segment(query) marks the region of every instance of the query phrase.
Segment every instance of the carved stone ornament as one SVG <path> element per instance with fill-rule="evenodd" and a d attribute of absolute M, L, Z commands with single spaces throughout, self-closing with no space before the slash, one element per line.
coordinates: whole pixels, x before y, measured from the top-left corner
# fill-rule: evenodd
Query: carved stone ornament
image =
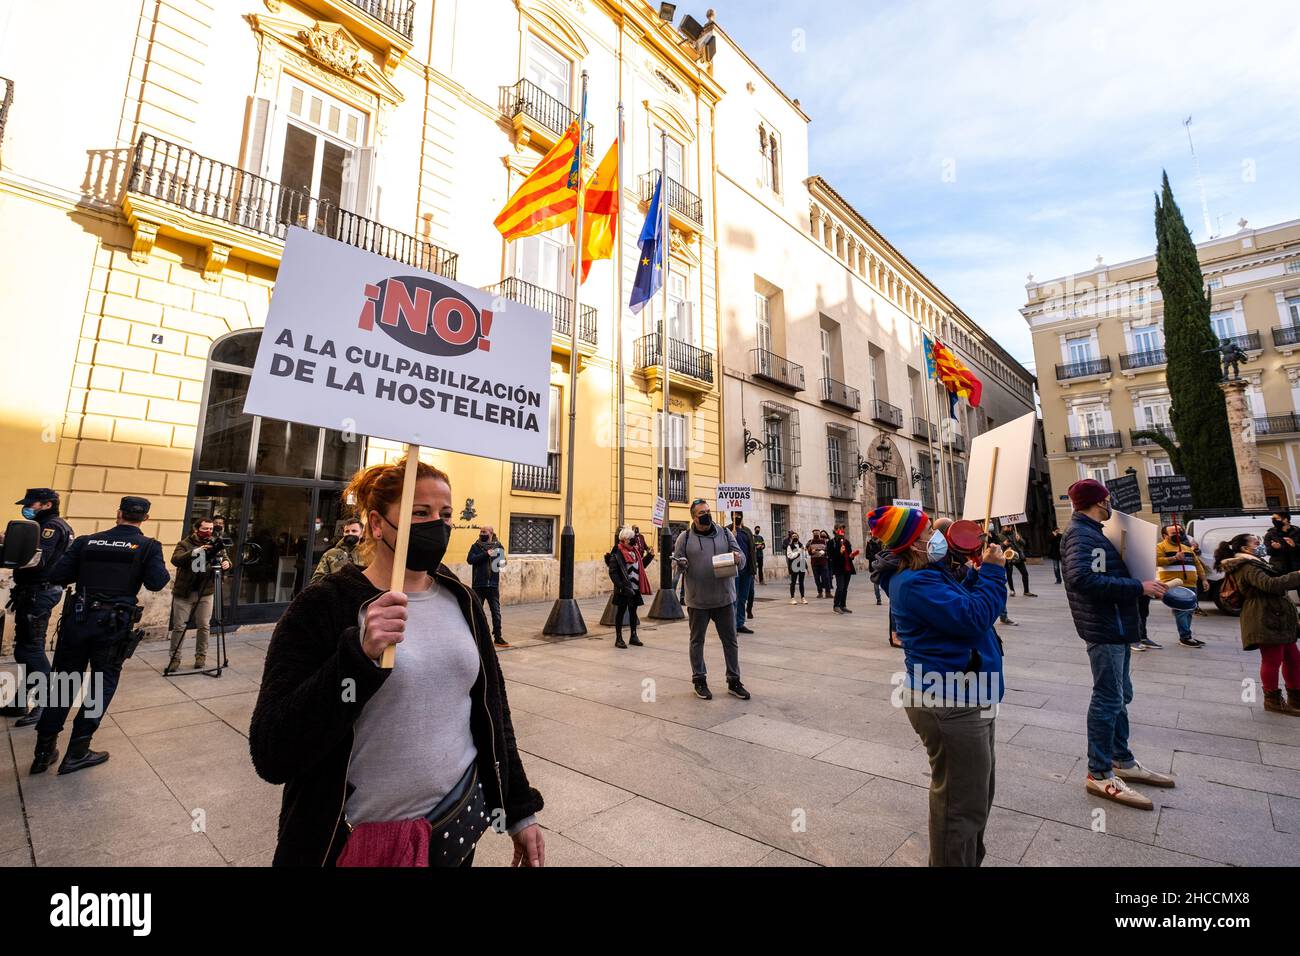
<path fill-rule="evenodd" d="M 282 4 L 281 0 L 264 0 L 264 4 L 269 11 L 273 13 L 279 13 L 282 8 Z"/>
<path fill-rule="evenodd" d="M 299 38 L 303 41 L 311 55 L 325 65 L 346 76 L 354 77 L 361 72 L 363 65 L 361 50 L 338 26 L 331 27 L 318 23 L 310 29 L 300 31 Z"/>

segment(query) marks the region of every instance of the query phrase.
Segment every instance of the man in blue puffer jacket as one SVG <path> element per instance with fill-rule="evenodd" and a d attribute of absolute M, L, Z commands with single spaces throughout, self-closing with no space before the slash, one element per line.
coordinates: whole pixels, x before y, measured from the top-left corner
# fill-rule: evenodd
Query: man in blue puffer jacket
<path fill-rule="evenodd" d="M 1066 593 L 1077 632 L 1086 643 L 1093 679 L 1093 690 L 1087 717 L 1088 757 L 1087 792 L 1139 809 L 1153 809 L 1152 801 L 1127 785 L 1136 782 L 1162 787 L 1174 787 L 1173 777 L 1142 767 L 1128 747 L 1129 725 L 1126 707 L 1133 697 L 1130 671 L 1132 646 L 1142 639 L 1139 598 L 1160 598 L 1167 588 L 1157 581 L 1140 581 L 1132 576 L 1118 551 L 1103 532 L 1102 523 L 1110 518 L 1109 491 L 1097 480 L 1084 479 L 1071 485 L 1067 492 L 1075 510 L 1061 544 L 1061 561 Z"/>

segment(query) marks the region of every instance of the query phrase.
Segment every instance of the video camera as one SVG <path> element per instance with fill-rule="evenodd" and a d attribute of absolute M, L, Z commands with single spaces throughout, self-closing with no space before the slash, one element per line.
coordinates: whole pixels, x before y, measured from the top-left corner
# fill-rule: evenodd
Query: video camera
<path fill-rule="evenodd" d="M 0 568 L 17 569 L 32 566 L 39 561 L 39 547 L 40 525 L 35 521 L 24 519 L 16 519 L 8 522 L 0 551 Z"/>

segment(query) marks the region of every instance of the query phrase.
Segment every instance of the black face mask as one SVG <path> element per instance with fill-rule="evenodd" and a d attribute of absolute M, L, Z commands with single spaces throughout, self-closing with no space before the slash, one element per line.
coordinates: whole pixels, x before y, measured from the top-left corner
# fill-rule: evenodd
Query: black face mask
<path fill-rule="evenodd" d="M 479 538 L 480 542 L 486 543 L 490 540 L 490 536 L 486 534 L 480 534 Z"/>
<path fill-rule="evenodd" d="M 1283 530 L 1285 522 L 1279 519 L 1273 519 L 1272 524 L 1275 529 L 1280 531 Z"/>
<path fill-rule="evenodd" d="M 711 514 L 703 514 L 696 520 L 700 527 L 707 530 L 712 526 L 712 521 Z"/>
<path fill-rule="evenodd" d="M 358 544 L 359 540 L 359 536 L 350 534 L 344 536 L 342 539 L 342 543 L 345 548 L 350 550 Z"/>
<path fill-rule="evenodd" d="M 440 519 L 410 524 L 406 569 L 413 571 L 431 573 L 437 570 L 448 548 L 451 529 L 450 525 Z M 385 517 L 385 522 L 392 526 Z"/>

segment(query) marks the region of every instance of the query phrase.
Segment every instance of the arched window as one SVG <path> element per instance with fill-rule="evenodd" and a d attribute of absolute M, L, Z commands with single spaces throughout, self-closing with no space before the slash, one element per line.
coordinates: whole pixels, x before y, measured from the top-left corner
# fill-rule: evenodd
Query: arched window
<path fill-rule="evenodd" d="M 188 514 L 191 521 L 202 517 L 223 519 L 225 535 L 234 539 L 235 566 L 224 584 L 230 621 L 273 621 L 309 580 L 321 554 L 339 540 L 346 506 L 340 501 L 342 489 L 364 460 L 365 438 L 346 432 L 249 415 L 243 408 L 262 332 L 259 328 L 227 334 L 212 345 L 207 371 L 189 495 Z"/>

